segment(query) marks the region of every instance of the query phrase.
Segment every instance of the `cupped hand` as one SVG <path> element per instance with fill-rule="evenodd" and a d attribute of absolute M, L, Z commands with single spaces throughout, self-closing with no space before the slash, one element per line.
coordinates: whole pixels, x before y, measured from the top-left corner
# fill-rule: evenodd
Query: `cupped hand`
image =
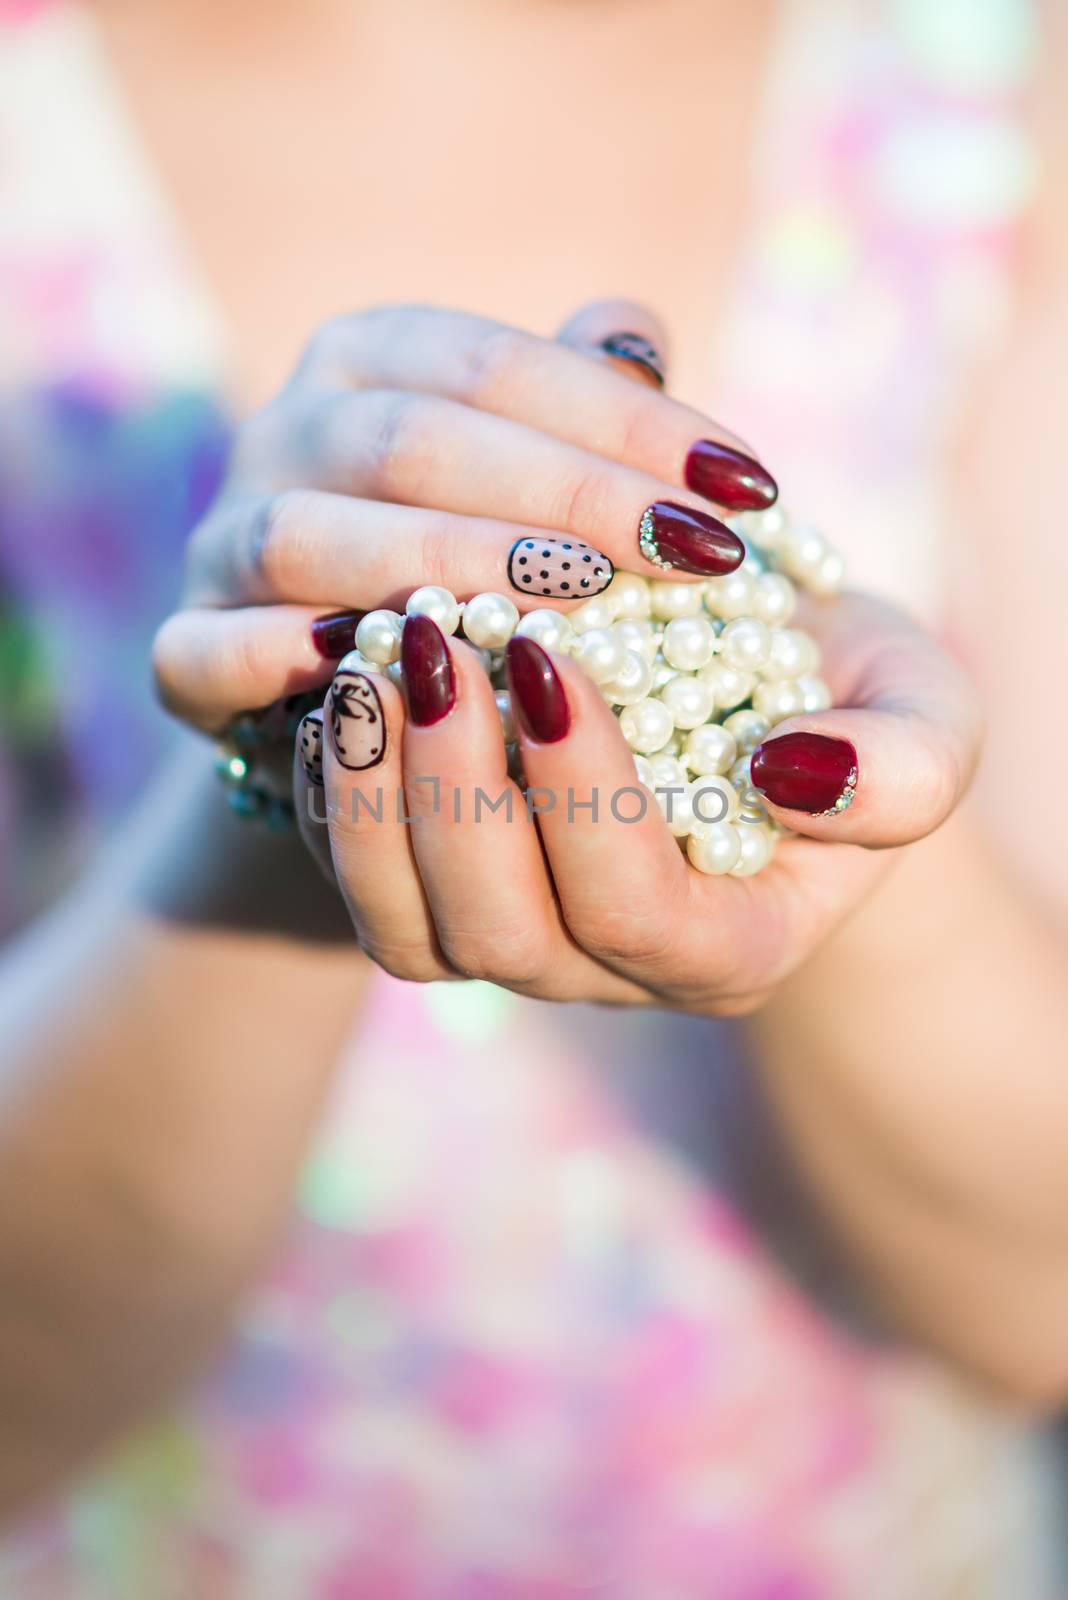
<path fill-rule="evenodd" d="M 774 816 L 792 832 L 757 876 L 709 876 L 691 867 L 649 793 L 638 784 L 632 755 L 602 694 L 577 663 L 518 638 L 509 647 L 509 673 L 527 792 L 510 776 L 494 691 L 475 652 L 422 617 L 406 623 L 403 656 L 408 707 L 390 679 L 343 662 L 322 710 L 307 719 L 298 742 L 294 776 L 299 824 L 312 851 L 337 877 L 363 948 L 385 969 L 408 980 L 477 977 L 542 998 L 664 1005 L 709 1014 L 735 1014 L 753 1008 L 839 924 L 871 890 L 899 847 L 937 828 L 963 795 L 977 758 L 982 723 L 969 683 L 940 647 L 895 609 L 864 596 L 809 603 L 806 621 L 822 640 L 825 674 L 842 708 L 779 723 L 753 756 L 752 769 Z"/>
<path fill-rule="evenodd" d="M 742 545 L 711 509 L 756 509 L 774 500 L 775 483 L 739 441 L 698 412 L 664 395 L 657 379 L 659 329 L 648 313 L 626 303 L 601 303 L 579 313 L 553 342 L 477 316 L 417 307 L 391 307 L 333 321 L 316 333 L 294 376 L 276 400 L 239 428 L 225 488 L 190 542 L 183 610 L 168 620 L 157 637 L 153 662 L 162 700 L 176 715 L 210 732 L 223 730 L 234 715 L 325 683 L 330 665 L 353 645 L 354 612 L 402 605 L 419 585 L 438 584 L 464 598 L 484 590 L 509 593 L 521 611 L 549 605 L 566 609 L 607 587 L 615 565 L 663 577 L 639 546 L 639 528 L 650 509 L 661 558 L 681 582 L 730 570 L 742 559 Z"/>

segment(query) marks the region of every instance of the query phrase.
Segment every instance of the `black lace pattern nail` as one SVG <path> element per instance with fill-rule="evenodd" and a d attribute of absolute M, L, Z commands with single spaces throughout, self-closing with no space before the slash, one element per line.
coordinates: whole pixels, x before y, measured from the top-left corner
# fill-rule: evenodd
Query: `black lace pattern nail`
<path fill-rule="evenodd" d="M 381 700 L 371 677 L 361 673 L 342 671 L 334 679 L 327 704 L 333 748 L 341 765 L 350 770 L 364 770 L 382 762 L 386 749 L 386 728 Z"/>
<path fill-rule="evenodd" d="M 601 342 L 600 348 L 609 356 L 633 362 L 641 367 L 652 376 L 660 387 L 665 386 L 666 374 L 662 357 L 650 341 L 638 334 L 623 332 L 610 335 Z"/>
<path fill-rule="evenodd" d="M 303 768 L 307 777 L 312 784 L 318 787 L 324 787 L 323 768 L 323 734 L 322 713 L 316 713 L 305 716 L 299 728 L 298 743 Z"/>

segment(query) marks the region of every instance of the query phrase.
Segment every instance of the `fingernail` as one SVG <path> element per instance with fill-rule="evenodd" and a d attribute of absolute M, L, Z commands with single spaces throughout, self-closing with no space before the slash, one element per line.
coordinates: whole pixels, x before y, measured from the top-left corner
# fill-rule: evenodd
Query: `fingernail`
<path fill-rule="evenodd" d="M 454 670 L 444 636 L 430 617 L 419 614 L 406 618 L 401 643 L 401 662 L 409 715 L 413 723 L 419 726 L 430 726 L 444 718 L 453 707 L 456 697 Z"/>
<path fill-rule="evenodd" d="M 320 655 L 327 660 L 339 660 L 355 647 L 356 628 L 364 612 L 343 612 L 322 617 L 313 622 L 311 630 L 313 644 Z"/>
<path fill-rule="evenodd" d="M 508 560 L 508 576 L 513 587 L 520 592 L 564 599 L 595 596 L 606 588 L 614 575 L 614 566 L 607 556 L 585 543 L 575 540 L 567 541 L 520 539 L 511 547 Z"/>
<path fill-rule="evenodd" d="M 688 455 L 685 466 L 685 481 L 690 490 L 733 512 L 767 509 L 775 503 L 779 493 L 777 484 L 768 472 L 751 456 L 724 444 L 703 440 L 693 445 Z"/>
<path fill-rule="evenodd" d="M 638 544 L 642 555 L 656 566 L 704 575 L 723 575 L 735 570 L 745 557 L 745 548 L 741 540 L 719 520 L 701 511 L 670 502 L 657 502 L 647 509 L 640 520 Z"/>
<path fill-rule="evenodd" d="M 297 740 L 303 767 L 306 775 L 310 782 L 319 787 L 323 787 L 323 715 L 321 711 L 314 711 L 305 716 L 301 722 L 297 731 Z"/>
<path fill-rule="evenodd" d="M 845 740 L 809 732 L 795 732 L 766 741 L 752 754 L 750 768 L 751 782 L 775 805 L 816 815 L 833 815 L 844 811 L 852 803 L 858 778 L 857 754 L 853 745 Z"/>
<path fill-rule="evenodd" d="M 340 764 L 350 770 L 363 770 L 381 763 L 386 751 L 387 737 L 385 719 L 380 696 L 372 675 L 347 667 L 343 664 L 335 676 L 327 699 L 326 710 L 329 716 L 332 748 Z"/>
<path fill-rule="evenodd" d="M 567 734 L 570 726 L 570 712 L 563 684 L 548 655 L 537 643 L 527 637 L 514 635 L 507 645 L 507 661 L 514 705 L 524 732 L 534 740 L 545 743 L 556 743 Z"/>
<path fill-rule="evenodd" d="M 598 346 L 608 356 L 634 363 L 650 376 L 659 387 L 663 387 L 667 378 L 662 357 L 653 344 L 641 335 L 627 332 L 621 332 L 607 336 Z"/>

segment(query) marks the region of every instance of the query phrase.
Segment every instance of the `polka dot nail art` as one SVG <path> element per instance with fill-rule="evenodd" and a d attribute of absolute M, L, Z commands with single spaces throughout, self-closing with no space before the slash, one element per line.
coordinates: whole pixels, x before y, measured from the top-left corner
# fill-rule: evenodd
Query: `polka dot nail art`
<path fill-rule="evenodd" d="M 335 676 L 327 704 L 333 748 L 341 765 L 350 770 L 364 770 L 381 763 L 386 751 L 386 727 L 381 700 L 372 678 L 365 674 L 343 669 Z"/>
<path fill-rule="evenodd" d="M 521 593 L 560 599 L 583 599 L 598 594 L 608 586 L 614 574 L 613 564 L 607 556 L 582 541 L 537 540 L 528 538 L 516 541 L 509 554 L 508 573 L 512 586 Z"/>
<path fill-rule="evenodd" d="M 305 716 L 301 722 L 297 734 L 298 746 L 303 767 L 306 775 L 310 782 L 319 787 L 324 786 L 323 769 L 323 732 L 322 711 L 315 711 Z"/>

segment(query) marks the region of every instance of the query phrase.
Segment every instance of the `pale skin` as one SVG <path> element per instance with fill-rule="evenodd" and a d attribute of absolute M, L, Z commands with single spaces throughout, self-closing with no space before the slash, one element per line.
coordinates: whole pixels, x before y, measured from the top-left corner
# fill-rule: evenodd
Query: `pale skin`
<path fill-rule="evenodd" d="M 803 822 L 804 831 L 873 847 L 929 835 L 903 851 L 793 844 L 794 863 L 750 885 L 674 879 L 686 899 L 737 888 L 733 951 L 697 971 L 613 923 L 611 910 L 682 858 L 663 832 L 628 829 L 627 886 L 617 856 L 590 872 L 590 856 L 611 840 L 543 824 L 557 901 L 522 829 L 500 842 L 507 876 L 542 897 L 538 948 L 500 972 L 464 927 L 453 853 L 428 833 L 400 840 L 387 884 L 355 863 L 364 840 L 336 821 L 331 842 L 347 904 L 366 944 L 389 943 L 388 965 L 474 971 L 532 992 L 727 1010 L 752 1006 L 767 1079 L 811 1184 L 875 1294 L 909 1330 L 988 1383 L 1033 1407 L 1057 1406 L 1068 1391 L 1068 1095 L 1063 1084 L 1067 878 L 1057 840 L 1065 756 L 1050 743 L 1042 689 L 1063 671 L 1060 449 L 1056 397 L 1068 322 L 1058 280 L 1067 245 L 1051 217 L 1039 230 L 1027 318 L 963 445 L 952 625 L 988 708 L 990 755 L 971 802 L 933 834 L 964 788 L 979 740 L 972 695 L 937 646 L 880 612 L 871 663 L 872 614 L 846 604 L 824 628 L 843 696 L 875 708 L 840 712 L 860 750 L 866 789 L 845 817 Z M 562 10 L 551 4 L 496 7 L 491 31 L 486 7 L 278 6 L 253 29 L 243 6 L 111 3 L 98 7 L 121 79 L 235 334 L 238 381 L 246 404 L 263 404 L 280 386 L 311 326 L 354 305 L 426 294 L 425 264 L 411 240 L 434 238 L 434 301 L 474 304 L 515 326 L 550 330 L 560 310 L 607 281 L 664 310 L 677 354 L 671 388 L 692 394 L 731 248 L 727 228 L 744 176 L 708 156 L 752 120 L 772 7 L 750 6 L 723 49 L 726 9 L 694 3 L 621 5 L 612 17 L 618 74 L 583 69 L 583 42 L 603 57 L 606 7 L 569 6 L 574 55 L 553 50 Z M 0 1138 L 0 1301 L 17 1309 L 0 1330 L 0 1415 L 14 1419 L 0 1463 L 0 1504 L 17 1504 L 173 1389 L 212 1345 L 271 1243 L 365 970 L 341 935 L 336 898 L 290 847 L 240 839 L 211 792 L 205 761 L 195 750 L 121 851 L 61 913 L 47 964 L 16 952 L 1 996 L 10 1086 Z M 261 673 L 280 654 L 207 631 L 289 627 L 289 605 L 360 604 L 360 568 L 329 594 L 332 519 L 315 524 L 323 590 L 308 591 L 307 538 L 271 592 L 244 593 L 240 518 L 200 540 L 224 593 L 191 592 L 201 612 L 173 626 L 167 694 L 191 720 L 207 723 L 280 692 Z M 601 384 L 601 415 L 638 403 L 672 444 L 659 456 L 631 429 L 619 454 L 561 420 L 572 383 L 545 384 L 553 412 L 524 421 L 539 449 L 596 449 L 619 510 L 597 529 L 604 549 L 647 488 L 676 485 L 679 408 L 584 354 L 592 325 L 579 323 L 568 355 Z M 613 131 L 597 159 L 627 170 L 627 205 L 589 213 L 587 177 L 541 112 L 538 77 L 508 79 L 508 125 L 538 125 L 536 157 L 515 133 L 490 220 L 478 198 L 502 74 L 471 51 L 535 59 L 539 48 L 590 106 L 590 125 Z M 458 643 L 459 705 L 437 728 L 406 728 L 399 700 L 388 701 L 393 762 L 436 760 L 452 773 L 460 744 L 488 780 L 497 760 L 482 683 Z M 566 686 L 599 773 L 622 757 L 607 714 L 566 661 Z M 359 85 L 339 67 L 338 33 L 398 66 Z M 911 815 L 889 788 L 894 736 L 925 783 Z M 526 752 L 544 782 L 583 769 L 570 739 Z M 533 271 L 503 287 L 491 247 L 498 234 L 525 242 Z M 217 205 L 211 107 L 226 115 L 231 206 Z M 490 482 L 453 515 L 517 518 Z M 201 144 L 182 100 L 191 68 L 205 91 Z M 634 116 L 635 83 L 654 96 L 671 81 L 663 118 Z M 413 104 L 431 128 L 451 112 L 449 152 L 408 120 Z M 1006 529 L 1026 518 L 1026 558 L 1005 563 Z M 439 482 L 433 496 L 391 495 L 441 516 L 449 493 Z M 664 250 L 632 225 L 640 215 L 663 217 Z M 532 485 L 560 502 L 559 456 Z M 1025 654 L 1004 620 L 1010 612 L 1033 618 Z M 221 598 L 256 601 L 258 612 L 204 612 Z M 290 226 L 259 242 L 268 215 L 300 217 Z M 1020 460 L 1038 456 L 1046 467 L 1021 489 Z M 274 904 L 260 900 L 265 859 L 278 886 Z M 470 72 L 469 123 L 451 110 Z M 402 109 L 389 92 L 407 73 L 414 91 Z M 430 576 L 409 566 L 392 575 L 394 589 Z M 672 70 L 640 73 L 654 48 Z M 772 906 L 790 906 L 796 920 L 785 934 Z M 254 66 L 229 70 L 255 37 Z M 451 567 L 432 576 L 470 591 Z M 257 680 L 226 679 L 227 659 Z M 293 484 L 325 491 L 295 466 Z M 403 560 L 422 558 L 417 528 Z M 706 44 L 700 77 L 687 68 Z M 566 230 L 567 252 L 545 248 Z"/>

